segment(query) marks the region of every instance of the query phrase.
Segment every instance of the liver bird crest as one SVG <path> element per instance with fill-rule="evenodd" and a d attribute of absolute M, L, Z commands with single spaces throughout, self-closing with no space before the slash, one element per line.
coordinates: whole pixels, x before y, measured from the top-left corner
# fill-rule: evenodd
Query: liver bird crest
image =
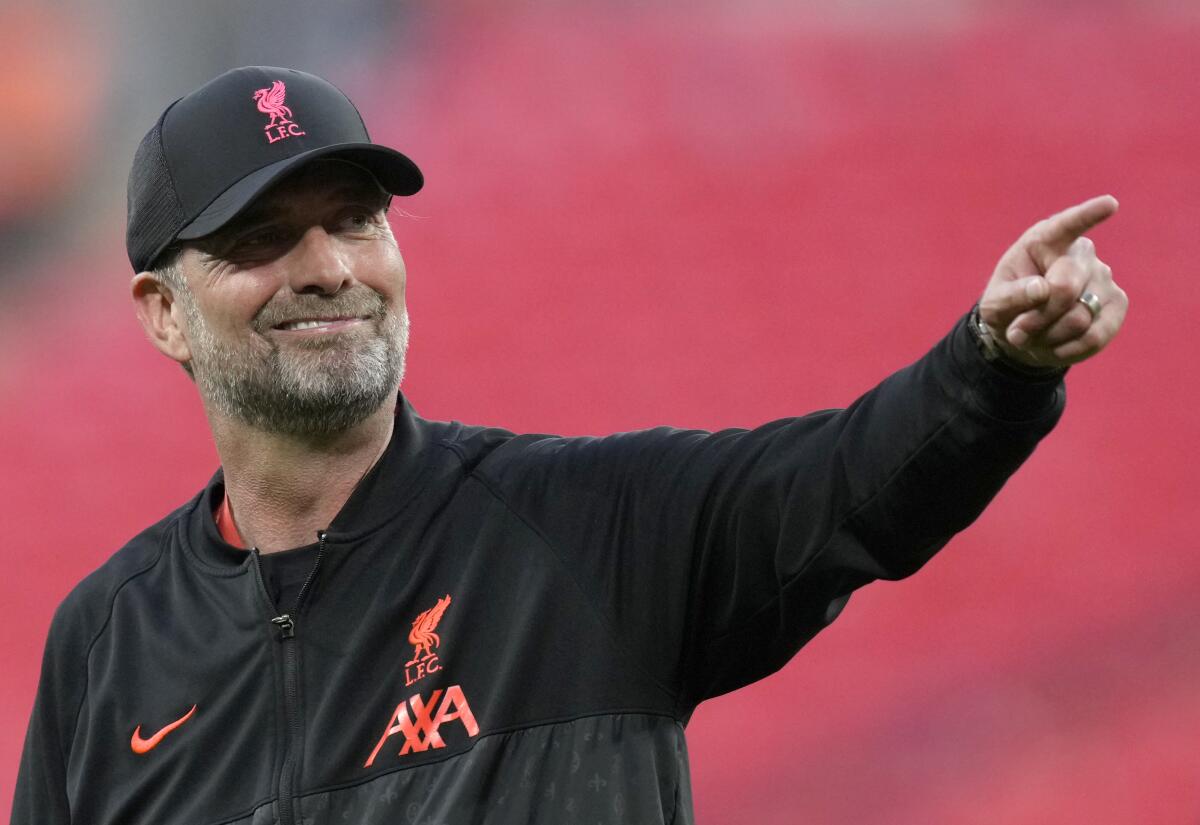
<path fill-rule="evenodd" d="M 419 614 L 412 624 L 412 629 L 408 636 L 408 641 L 414 645 L 414 657 L 405 665 L 412 665 L 423 658 L 429 658 L 434 655 L 433 648 L 440 646 L 440 637 L 434 632 L 452 598 L 447 594 L 432 607 Z"/>
<path fill-rule="evenodd" d="M 269 89 L 265 88 L 256 90 L 253 95 L 259 111 L 269 116 L 269 121 L 265 128 L 269 129 L 281 122 L 291 122 L 292 110 L 284 104 L 286 92 L 285 84 L 277 79 Z"/>

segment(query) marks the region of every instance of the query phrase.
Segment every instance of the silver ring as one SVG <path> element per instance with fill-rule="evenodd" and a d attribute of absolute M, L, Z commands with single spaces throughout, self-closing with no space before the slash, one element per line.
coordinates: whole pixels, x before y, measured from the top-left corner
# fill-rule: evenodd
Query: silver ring
<path fill-rule="evenodd" d="M 1101 310 L 1101 303 L 1098 297 L 1089 291 L 1085 291 L 1077 300 L 1085 306 L 1086 306 L 1090 312 L 1093 320 L 1097 318 Z"/>

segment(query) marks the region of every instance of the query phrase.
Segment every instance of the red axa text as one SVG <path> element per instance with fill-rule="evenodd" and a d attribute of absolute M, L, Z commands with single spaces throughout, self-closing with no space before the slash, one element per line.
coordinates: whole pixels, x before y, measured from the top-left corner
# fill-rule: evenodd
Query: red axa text
<path fill-rule="evenodd" d="M 402 756 L 412 752 L 422 752 L 430 748 L 442 748 L 446 746 L 438 729 L 445 723 L 457 720 L 471 738 L 479 734 L 479 727 L 462 690 L 458 684 L 444 689 L 435 689 L 426 701 L 419 693 L 399 704 L 393 713 L 385 731 L 363 766 L 370 767 L 388 739 L 398 734 L 403 735 L 403 744 L 398 752 Z"/>

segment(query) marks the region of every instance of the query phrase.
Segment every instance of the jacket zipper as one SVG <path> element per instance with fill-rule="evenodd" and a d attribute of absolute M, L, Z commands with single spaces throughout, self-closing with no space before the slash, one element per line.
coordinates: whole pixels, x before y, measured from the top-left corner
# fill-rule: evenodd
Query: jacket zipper
<path fill-rule="evenodd" d="M 287 731 L 287 742 L 278 779 L 278 825 L 296 825 L 297 820 L 294 802 L 296 772 L 303 730 L 300 714 L 299 661 L 299 651 L 296 636 L 296 622 L 304 603 L 305 598 L 318 571 L 325 551 L 326 532 L 321 530 L 318 534 L 319 543 L 317 555 L 312 568 L 302 586 L 292 611 L 272 618 L 271 622 L 278 630 L 278 640 L 283 645 L 284 667 L 284 700 Z M 266 594 L 256 550 L 255 564 L 260 586 Z"/>

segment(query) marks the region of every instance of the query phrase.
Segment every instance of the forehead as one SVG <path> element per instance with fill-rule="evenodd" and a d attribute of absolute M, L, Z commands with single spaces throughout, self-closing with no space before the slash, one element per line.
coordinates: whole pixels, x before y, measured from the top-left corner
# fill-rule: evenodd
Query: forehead
<path fill-rule="evenodd" d="M 318 202 L 363 201 L 381 208 L 390 197 L 370 172 L 357 164 L 339 159 L 319 159 L 302 167 L 271 186 L 229 224 L 244 224 L 300 206 L 305 206 L 312 201 Z"/>

